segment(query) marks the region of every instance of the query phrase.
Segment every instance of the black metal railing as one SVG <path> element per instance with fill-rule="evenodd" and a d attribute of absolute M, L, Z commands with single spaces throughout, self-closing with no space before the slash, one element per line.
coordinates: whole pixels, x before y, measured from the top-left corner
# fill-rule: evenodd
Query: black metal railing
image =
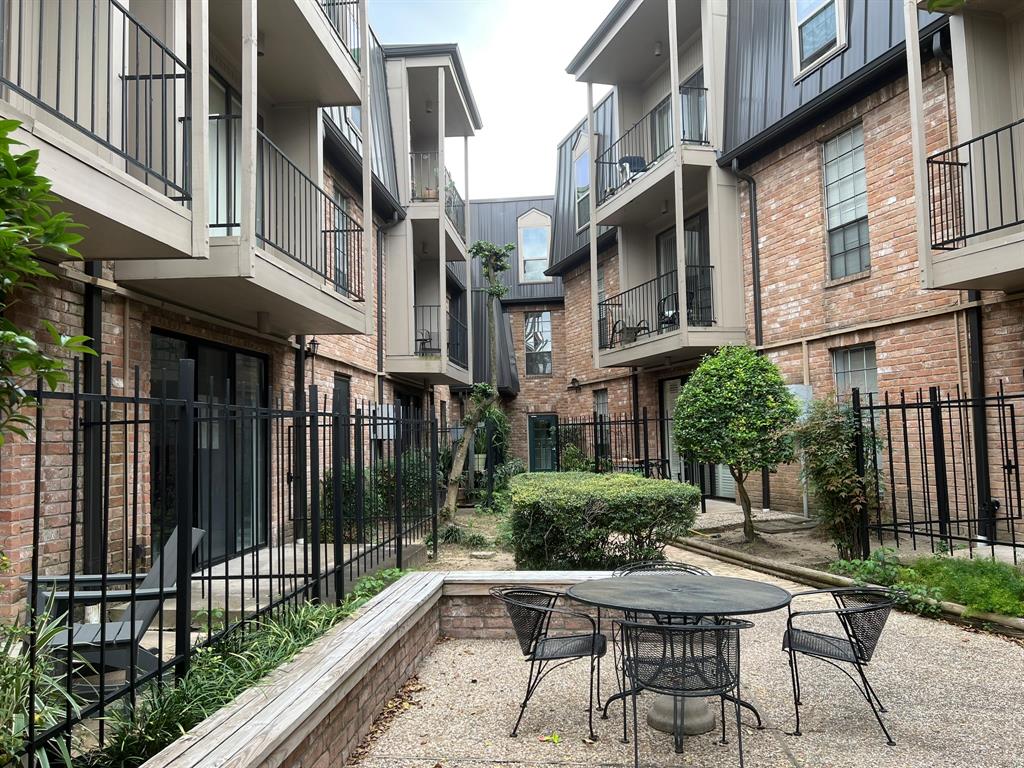
<path fill-rule="evenodd" d="M 853 450 L 859 473 L 864 477 L 868 503 L 862 512 L 860 541 L 864 558 L 875 547 L 885 546 L 944 553 L 962 549 L 969 556 L 982 555 L 1024 563 L 1024 511 L 1020 467 L 1020 447 L 1024 439 L 1024 392 L 1008 393 L 1001 382 L 995 395 L 971 397 L 956 389 L 944 390 L 939 387 L 879 394 L 853 391 L 850 401 L 857 426 Z"/>
<path fill-rule="evenodd" d="M 445 170 L 445 211 L 448 218 L 464 241 L 466 236 L 465 203 L 454 182 L 447 168 Z"/>
<path fill-rule="evenodd" d="M 437 152 L 417 152 L 410 152 L 411 194 L 411 200 L 419 202 L 436 202 L 439 198 L 439 189 L 440 177 L 438 161 L 439 157 Z"/>
<path fill-rule="evenodd" d="M 257 201 L 256 234 L 259 239 L 331 283 L 337 292 L 358 301 L 363 299 L 362 262 L 362 229 L 335 200 L 301 170 L 262 132 L 257 131 Z"/>
<path fill-rule="evenodd" d="M 0 25 L 4 39 L 0 61 L 0 83 L 8 90 L 4 98 L 16 103 L 19 97 L 84 134 L 130 174 L 174 201 L 190 201 L 189 156 L 190 76 L 187 64 L 129 13 L 117 0 L 94 0 L 88 3 L 20 2 L 0 1 Z"/>
<path fill-rule="evenodd" d="M 683 143 L 705 145 L 710 143 L 707 119 L 707 88 L 688 86 L 684 86 L 680 88 L 681 106 L 681 138 Z"/>
<path fill-rule="evenodd" d="M 1024 179 L 1017 179 L 1024 161 L 1024 120 L 1019 120 L 1006 126 L 981 135 L 930 156 L 927 161 L 929 194 L 931 246 L 936 249 L 951 250 L 967 246 L 972 238 L 1024 224 Z"/>
<path fill-rule="evenodd" d="M 231 381 L 197 386 L 194 360 L 174 361 L 172 369 L 115 378 L 107 361 L 101 394 L 84 391 L 80 361 L 76 361 L 66 392 L 52 393 L 39 384 L 31 438 L 17 438 L 30 481 L 5 490 L 5 503 L 23 514 L 25 542 L 4 542 L 11 569 L 3 601 L 25 615 L 25 658 L 53 681 L 44 692 L 31 687 L 14 708 L 26 724 L 22 737 L 25 753 L 55 747 L 54 738 L 82 749 L 102 749 L 109 739 L 108 714 L 133 706 L 145 688 L 170 686 L 187 672 L 196 652 L 249 625 L 253 619 L 282 612 L 308 601 L 339 602 L 359 577 L 385 567 L 406 565 L 436 537 L 440 476 L 438 470 L 438 421 L 429 413 L 385 404 L 349 403 L 338 390 L 326 395 L 311 385 L 305 405 L 294 408 L 292 394 L 276 393 L 243 405 L 233 402 Z M 143 396 L 142 387 L 152 380 L 153 392 Z"/>
<path fill-rule="evenodd" d="M 627 130 L 611 146 L 598 156 L 596 163 L 598 169 L 605 168 L 609 169 L 608 184 L 599 188 L 597 203 L 602 204 L 626 185 L 655 166 L 674 146 L 674 132 L 670 98 L 668 96 Z"/>
<path fill-rule="evenodd" d="M 608 328 L 598 335 L 603 348 L 610 349 L 646 340 L 656 335 L 679 329 L 680 322 L 677 271 L 673 270 L 611 297 L 598 304 L 598 316 Z"/>
<path fill-rule="evenodd" d="M 449 360 L 454 364 L 464 369 L 468 369 L 468 332 L 466 323 L 460 318 L 448 311 L 447 313 L 448 347 Z"/>
<path fill-rule="evenodd" d="M 210 182 L 208 215 L 211 236 L 233 236 L 239 234 L 240 220 L 239 202 L 240 196 L 240 179 L 239 166 L 241 143 L 241 115 L 217 114 L 208 117 L 208 178 Z"/>
<path fill-rule="evenodd" d="M 357 0 L 318 0 L 321 8 L 338 35 L 346 50 L 357 66 L 361 64 L 362 51 L 361 40 L 361 26 Z"/>
<path fill-rule="evenodd" d="M 415 351 L 418 356 L 439 357 L 441 353 L 441 326 L 440 322 L 441 310 L 440 305 L 414 305 L 413 309 L 414 315 Z"/>
<path fill-rule="evenodd" d="M 715 324 L 715 313 L 713 283 L 714 279 L 714 267 L 709 265 L 689 265 L 685 267 L 686 285 L 686 293 L 687 325 L 691 327 L 708 327 Z"/>

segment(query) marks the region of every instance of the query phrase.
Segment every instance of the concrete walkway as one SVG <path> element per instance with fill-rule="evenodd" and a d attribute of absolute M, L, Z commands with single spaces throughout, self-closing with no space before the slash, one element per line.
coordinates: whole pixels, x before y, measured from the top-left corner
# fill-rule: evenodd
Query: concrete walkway
<path fill-rule="evenodd" d="M 812 768 L 1020 768 L 1024 763 L 1024 649 L 1019 643 L 899 612 L 891 617 L 868 673 L 889 711 L 887 722 L 898 746 L 888 747 L 869 708 L 846 677 L 830 666 L 810 660 L 801 665 L 805 704 L 802 708 L 802 737 L 789 736 L 793 716 L 787 656 L 780 650 L 786 611 L 754 617 L 756 626 L 742 635 L 743 696 L 759 707 L 768 724 L 764 730 L 742 729 L 747 767 Z M 411 707 L 397 716 L 357 764 L 365 768 L 534 768 L 538 766 L 632 766 L 632 745 L 621 743 L 621 707 L 613 706 L 610 720 L 597 720 L 598 742 L 586 741 L 586 664 L 575 663 L 553 673 L 541 685 L 525 716 L 518 740 L 507 737 L 516 716 L 528 670 L 515 643 L 483 640 L 441 642 L 419 672 L 420 689 Z M 670 735 L 654 732 L 640 721 L 641 765 L 646 767 L 693 766 L 708 768 L 738 765 L 734 721 L 727 720 L 729 744 L 718 744 L 718 731 L 688 739 L 684 756 L 674 755 Z M 806 587 L 676 549 L 669 556 L 701 565 L 718 574 L 768 581 L 795 592 Z M 804 598 L 807 608 L 829 608 L 830 598 Z M 652 697 L 640 696 L 642 719 Z M 836 631 L 837 625 L 809 624 L 813 628 Z M 606 694 L 614 683 L 607 673 L 603 686 Z"/>

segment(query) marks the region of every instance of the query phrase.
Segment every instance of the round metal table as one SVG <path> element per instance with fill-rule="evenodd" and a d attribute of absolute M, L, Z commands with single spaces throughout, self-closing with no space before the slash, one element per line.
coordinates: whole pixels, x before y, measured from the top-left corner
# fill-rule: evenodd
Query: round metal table
<path fill-rule="evenodd" d="M 663 571 L 584 581 L 569 587 L 567 596 L 579 602 L 600 608 L 630 613 L 667 616 L 693 620 L 708 617 L 731 617 L 770 612 L 787 606 L 793 597 L 787 590 L 762 582 L 732 577 L 700 576 L 684 573 Z M 715 727 L 714 715 L 705 700 L 685 699 L 685 731 L 691 735 L 709 731 Z M 658 699 L 648 715 L 648 723 L 658 730 L 673 732 L 676 724 L 674 700 L 665 696 Z M 762 727 L 761 715 L 752 704 L 737 698 L 738 703 L 756 716 L 758 727 Z M 607 717 L 608 706 L 613 700 L 627 696 L 632 691 L 623 691 L 612 696 L 605 702 L 603 717 Z"/>

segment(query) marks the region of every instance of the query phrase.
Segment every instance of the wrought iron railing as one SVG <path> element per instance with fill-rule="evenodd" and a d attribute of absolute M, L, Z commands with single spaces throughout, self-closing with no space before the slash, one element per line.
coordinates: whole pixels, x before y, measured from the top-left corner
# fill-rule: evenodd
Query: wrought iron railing
<path fill-rule="evenodd" d="M 678 329 L 680 324 L 677 271 L 673 270 L 608 298 L 598 304 L 598 316 L 607 326 L 606 330 L 598 335 L 601 348 L 610 349 L 646 340 L 655 335 Z"/>
<path fill-rule="evenodd" d="M 465 203 L 455 184 L 452 179 L 449 171 L 445 168 L 445 211 L 448 218 L 464 241 L 466 236 L 465 227 Z"/>
<path fill-rule="evenodd" d="M 437 201 L 439 197 L 439 184 L 440 178 L 437 152 L 410 152 L 411 200 L 419 202 Z"/>
<path fill-rule="evenodd" d="M 439 357 L 441 353 L 441 327 L 440 323 L 441 309 L 439 305 L 414 305 L 415 352 L 418 356 L 433 357 Z"/>
<path fill-rule="evenodd" d="M 619 139 L 597 157 L 597 168 L 607 167 L 609 183 L 598 190 L 598 205 L 602 204 L 626 185 L 655 166 L 675 146 L 670 98 L 666 97 L 657 105 L 621 135 Z"/>
<path fill-rule="evenodd" d="M 932 155 L 927 160 L 930 218 L 930 239 L 933 249 L 954 250 L 968 245 L 972 238 L 1024 224 L 1024 178 L 1017 179 L 1024 162 L 1024 120 L 1019 120 L 1004 127 L 996 129 Z"/>
<path fill-rule="evenodd" d="M 714 267 L 707 265 L 689 265 L 685 267 L 686 289 L 687 326 L 692 327 L 708 327 L 714 325 L 715 321 L 714 293 L 713 289 Z"/>
<path fill-rule="evenodd" d="M 358 67 L 361 63 L 362 54 L 361 35 L 361 27 L 357 0 L 319 0 L 320 7 L 332 25 L 350 56 Z"/>
<path fill-rule="evenodd" d="M 93 0 L 89 2 L 20 2 L 0 1 L 0 25 L 4 39 L 0 61 L 0 83 L 7 89 L 6 100 L 17 102 L 19 97 L 84 134 L 128 173 L 174 201 L 190 201 L 188 140 L 190 108 L 190 72 L 185 62 L 130 14 L 117 0 Z"/>
<path fill-rule="evenodd" d="M 448 350 L 449 360 L 454 364 L 464 369 L 468 369 L 468 332 L 466 323 L 460 318 L 448 311 L 447 315 L 448 327 Z"/>

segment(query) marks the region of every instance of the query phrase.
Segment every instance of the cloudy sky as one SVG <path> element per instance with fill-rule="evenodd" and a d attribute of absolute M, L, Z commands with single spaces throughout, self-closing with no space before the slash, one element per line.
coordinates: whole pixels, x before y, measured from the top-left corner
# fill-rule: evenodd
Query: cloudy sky
<path fill-rule="evenodd" d="M 484 127 L 470 142 L 470 187 L 473 199 L 550 194 L 554 192 L 555 146 L 586 113 L 586 88 L 564 72 L 568 63 L 613 5 L 615 0 L 372 0 L 369 4 L 371 24 L 382 43 L 458 43 Z M 461 138 L 450 150 L 448 166 L 462 188 Z"/>

